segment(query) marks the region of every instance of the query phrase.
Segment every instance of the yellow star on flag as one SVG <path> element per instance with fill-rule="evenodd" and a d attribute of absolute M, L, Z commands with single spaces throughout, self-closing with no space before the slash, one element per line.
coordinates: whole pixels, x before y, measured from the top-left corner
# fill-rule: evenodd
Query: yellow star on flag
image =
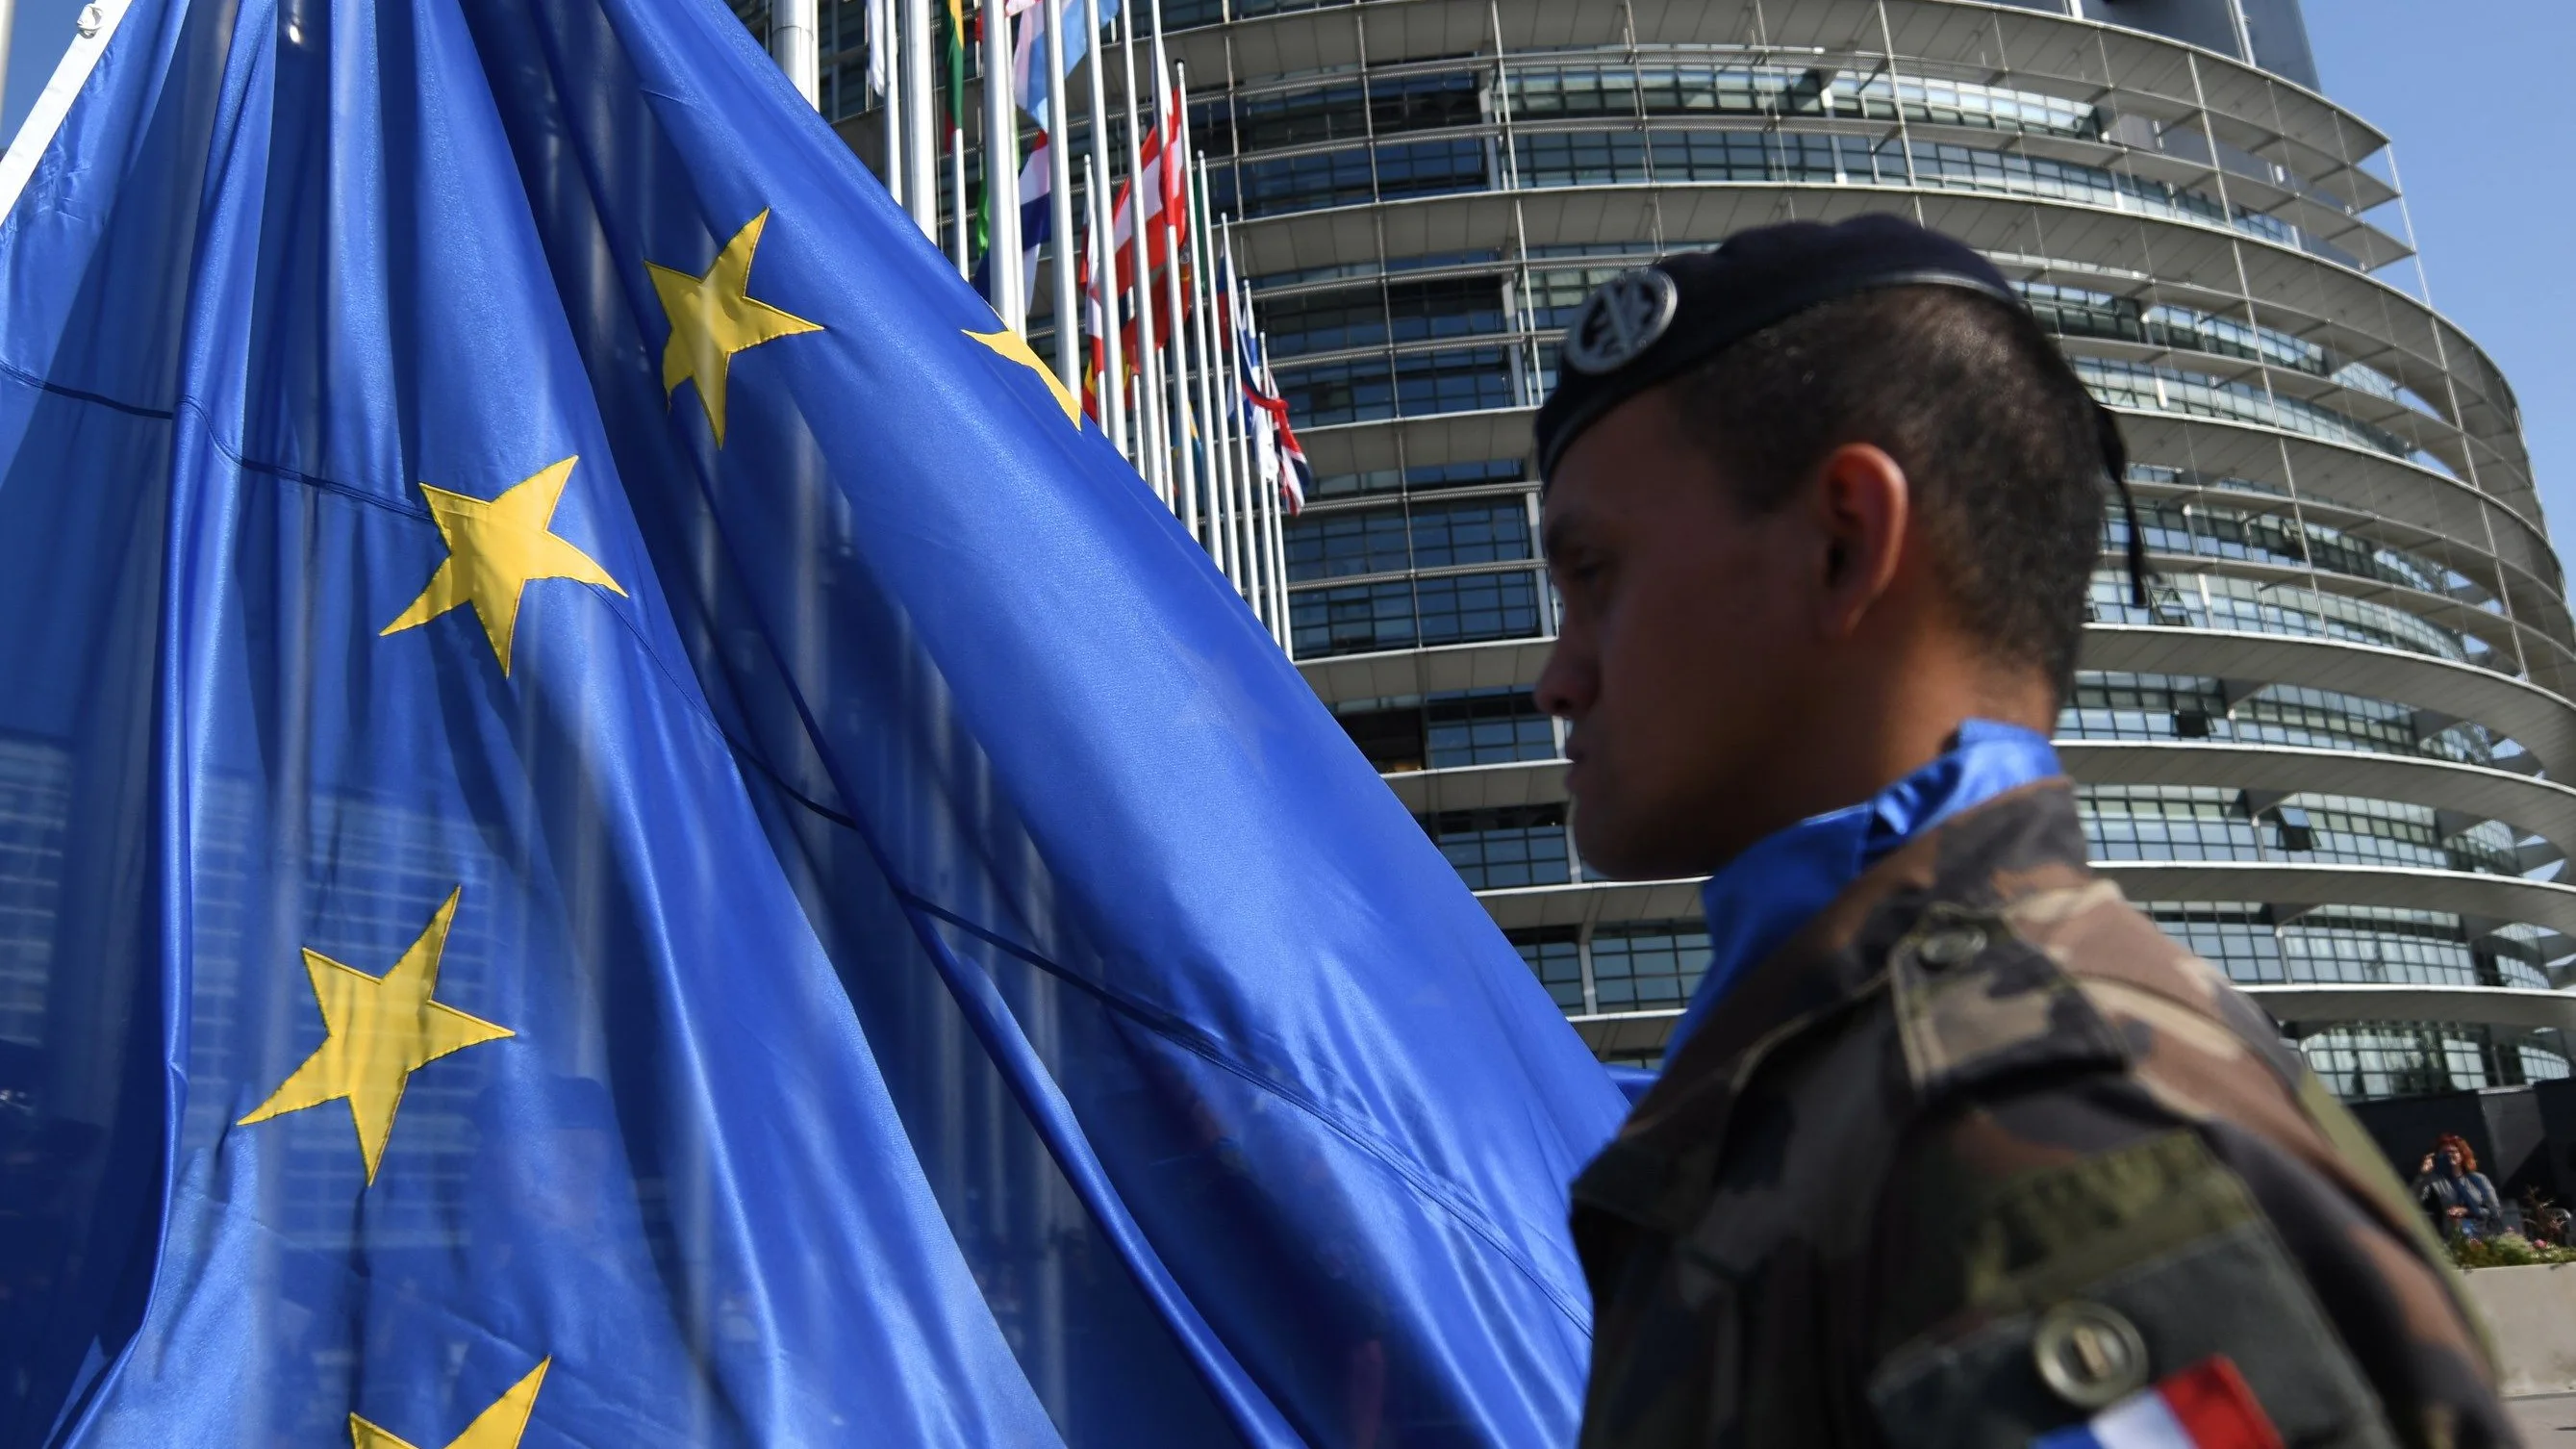
<path fill-rule="evenodd" d="M 731 355 L 782 337 L 825 330 L 822 326 L 747 296 L 748 274 L 770 211 L 765 208 L 737 232 L 702 276 L 647 262 L 649 276 L 672 329 L 662 359 L 667 399 L 683 381 L 693 381 L 718 447 L 723 445 L 726 429 L 726 390 Z"/>
<path fill-rule="evenodd" d="M 473 1420 L 458 1436 L 446 1442 L 445 1449 L 518 1449 L 538 1393 L 551 1361 L 550 1357 L 541 1362 Z M 417 1449 L 410 1442 L 352 1412 L 349 1423 L 354 1449 Z"/>
<path fill-rule="evenodd" d="M 1080 404 L 1054 372 L 1038 357 L 1019 333 L 1006 327 L 991 333 L 965 332 L 964 335 L 982 344 L 1004 359 L 1028 368 L 1042 380 L 1069 421 L 1080 428 Z"/>
<path fill-rule="evenodd" d="M 552 533 L 549 526 L 578 456 L 556 462 L 488 501 L 420 484 L 449 553 L 420 595 L 379 634 L 381 638 L 416 627 L 469 603 L 481 622 L 506 678 L 510 671 L 515 630 L 525 587 L 535 580 L 559 578 L 600 585 L 623 597 L 626 591 L 581 549 Z"/>
<path fill-rule="evenodd" d="M 236 1123 L 245 1126 L 337 1100 L 347 1100 L 358 1136 L 368 1183 L 373 1184 L 408 1077 L 431 1061 L 471 1046 L 514 1036 L 512 1031 L 433 1000 L 440 959 L 461 893 L 460 886 L 440 905 L 421 934 L 382 977 L 370 976 L 308 948 L 301 953 L 326 1026 L 326 1040 L 257 1108 Z"/>

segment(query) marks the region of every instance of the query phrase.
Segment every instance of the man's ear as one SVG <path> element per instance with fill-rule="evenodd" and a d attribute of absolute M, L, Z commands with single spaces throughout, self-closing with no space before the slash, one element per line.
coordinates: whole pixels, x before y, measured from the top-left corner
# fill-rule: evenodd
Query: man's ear
<path fill-rule="evenodd" d="M 1904 470 L 1884 450 L 1865 442 L 1839 445 L 1819 464 L 1811 493 L 1812 514 L 1823 543 L 1819 564 L 1818 625 L 1828 638 L 1851 635 L 1892 584 L 1901 560 L 1911 512 L 1910 485 Z"/>

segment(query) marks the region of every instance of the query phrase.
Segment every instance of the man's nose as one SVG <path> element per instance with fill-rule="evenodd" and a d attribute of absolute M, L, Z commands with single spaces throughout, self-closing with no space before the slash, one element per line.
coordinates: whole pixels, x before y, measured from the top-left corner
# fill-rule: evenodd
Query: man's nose
<path fill-rule="evenodd" d="M 1533 688 L 1534 701 L 1547 714 L 1575 720 L 1590 707 L 1595 693 L 1594 671 L 1587 653 L 1578 640 L 1561 635 L 1552 648 L 1547 662 Z"/>

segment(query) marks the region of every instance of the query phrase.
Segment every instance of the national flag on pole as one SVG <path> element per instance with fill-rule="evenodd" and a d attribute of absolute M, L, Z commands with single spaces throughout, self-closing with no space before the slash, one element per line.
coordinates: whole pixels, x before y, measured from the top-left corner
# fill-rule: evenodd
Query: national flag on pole
<path fill-rule="evenodd" d="M 1147 265 L 1157 278 L 1168 260 L 1174 229 L 1163 220 L 1167 213 L 1177 217 L 1186 197 L 1186 165 L 1166 165 L 1167 138 L 1176 135 L 1181 122 L 1176 95 L 1165 87 L 1160 117 L 1141 143 L 1142 187 L 1133 176 L 1122 182 L 1114 198 L 1112 220 L 1113 248 L 1117 261 L 1117 286 L 1121 293 L 1135 285 L 1132 242 L 1139 224 L 1146 227 Z M 1157 318 L 1158 342 L 1167 332 L 1169 321 Z"/>
<path fill-rule="evenodd" d="M 943 0 L 940 27 L 948 75 L 946 129 L 942 137 L 942 155 L 960 154 L 966 119 L 967 50 L 969 43 L 969 23 L 963 11 L 963 0 Z M 964 252 L 968 257 L 979 256 L 988 248 L 990 230 L 988 215 L 991 186 L 985 188 L 986 195 L 969 211 L 963 193 L 965 182 L 961 171 L 956 174 L 952 189 L 961 193 L 950 198 L 952 220 L 962 211 L 966 218 L 958 223 L 965 234 Z"/>
<path fill-rule="evenodd" d="M 2031 1449 L 2283 1449 L 2283 1439 L 2232 1362 L 2224 1356 L 2214 1356 L 2110 1405 L 2086 1422 L 2044 1434 L 2031 1442 Z"/>
<path fill-rule="evenodd" d="M 1104 327 L 1113 312 L 1123 341 L 1122 358 L 1130 376 L 1135 376 L 1143 352 L 1138 339 L 1133 238 L 1139 225 L 1145 226 L 1148 273 L 1143 285 L 1157 286 L 1174 254 L 1175 228 L 1163 223 L 1166 216 L 1180 216 L 1187 197 L 1185 166 L 1166 167 L 1167 138 L 1180 121 L 1177 99 L 1167 94 L 1161 118 L 1140 144 L 1143 186 L 1133 176 L 1121 182 L 1112 202 L 1112 240 L 1114 266 L 1095 272 L 1087 290 L 1093 292 Z M 1154 308 L 1154 344 L 1168 347 L 1177 321 L 1158 293 Z M 1115 277 L 1115 297 L 1097 298 L 1101 277 Z M 1137 216 L 1140 195 L 1143 216 Z"/>
<path fill-rule="evenodd" d="M 1283 462 L 1281 484 L 1287 512 L 1292 516 L 1300 513 L 1312 482 L 1312 469 L 1293 429 L 1287 407 L 1265 365 L 1263 372 L 1263 391 L 1258 401 L 1271 420 Z"/>
<path fill-rule="evenodd" d="M 1124 381 L 1110 382 L 1103 377 L 1108 368 L 1106 338 L 1108 325 L 1099 284 L 1103 274 L 1100 230 L 1095 226 L 1086 229 L 1086 248 L 1081 260 L 1080 288 L 1084 301 L 1083 329 L 1086 342 L 1083 371 L 1083 405 L 1085 414 L 1098 423 L 1104 418 L 1102 395 L 1105 386 L 1122 386 Z"/>
<path fill-rule="evenodd" d="M 0 621 L 0 817 L 6 884 L 0 1421 L 51 1447 L 502 1446 L 1561 1444 L 1574 1438 L 1588 1344 L 1588 1294 L 1564 1227 L 1569 1179 L 1617 1126 L 1621 1100 L 1520 959 L 1211 562 L 716 0 L 107 0 L 0 165 Z"/>
<path fill-rule="evenodd" d="M 965 120 L 968 29 L 962 6 L 964 0 L 943 0 L 941 30 L 948 73 L 948 120 L 951 133 L 963 132 Z"/>
<path fill-rule="evenodd" d="M 1035 8 L 1016 37 L 1014 93 L 1022 110 L 1033 117 L 1044 118 L 1052 84 L 1043 63 L 1033 58 L 1045 55 L 1043 29 L 1048 20 L 1045 0 L 1025 0 Z M 1068 76 L 1081 64 L 1095 38 L 1088 31 L 1084 0 L 1064 0 L 1066 31 L 1063 58 Z M 1100 0 L 1099 15 L 1104 27 L 1120 14 L 1120 0 Z M 1012 4 L 1011 14 L 1020 15 L 1021 3 Z"/>
<path fill-rule="evenodd" d="M 1020 233 L 1023 245 L 1024 295 L 1035 295 L 1041 260 L 1041 248 L 1051 235 L 1051 164 L 1047 149 L 1052 139 L 1042 130 L 1035 133 L 1035 140 L 1019 173 Z M 976 264 L 970 285 L 990 302 L 993 296 L 990 271 L 990 246 Z"/>
<path fill-rule="evenodd" d="M 1017 109 L 1033 118 L 1043 118 L 1042 95 L 1036 105 L 1031 104 L 1033 82 L 1042 81 L 1046 68 L 1043 61 L 1047 8 L 1042 0 L 1005 0 L 1004 15 L 1011 25 L 1013 68 L 1012 93 Z"/>
<path fill-rule="evenodd" d="M 866 57 L 866 85 L 871 96 L 881 98 L 891 93 L 893 71 L 898 62 L 895 52 L 894 0 L 867 0 L 865 15 L 867 52 Z M 888 136 L 887 153 L 890 158 L 902 143 L 898 137 Z"/>
<path fill-rule="evenodd" d="M 1287 404 L 1279 393 L 1256 332 L 1248 285 L 1241 285 L 1237 294 L 1235 343 L 1239 358 L 1247 422 L 1252 424 L 1257 439 L 1263 478 L 1279 485 L 1288 514 L 1300 513 L 1312 480 L 1312 471 L 1291 426 Z M 1232 276 L 1231 257 L 1220 263 L 1224 276 Z"/>
<path fill-rule="evenodd" d="M 1150 171 L 1161 186 L 1162 200 L 1158 215 L 1148 220 L 1158 222 L 1175 265 L 1186 265 L 1181 253 L 1189 226 L 1188 180 L 1192 172 L 1187 113 L 1180 88 L 1164 68 L 1161 37 L 1158 30 L 1155 42 L 1156 80 L 1161 99 L 1158 128 L 1164 137 L 1161 164 Z M 1186 284 L 1182 287 L 1183 305 L 1187 307 L 1191 289 Z"/>
<path fill-rule="evenodd" d="M 1272 413 L 1263 403 L 1261 350 L 1252 323 L 1247 288 L 1240 304 L 1233 309 L 1232 343 L 1236 351 L 1239 412 L 1253 448 L 1257 474 L 1265 485 L 1282 489 L 1283 500 L 1289 496 L 1283 487 L 1286 469 L 1279 443 L 1279 429 Z"/>

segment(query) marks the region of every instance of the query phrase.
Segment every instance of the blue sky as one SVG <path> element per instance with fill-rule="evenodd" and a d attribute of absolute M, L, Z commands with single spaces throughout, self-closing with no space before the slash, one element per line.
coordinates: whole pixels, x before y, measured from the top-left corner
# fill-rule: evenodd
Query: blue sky
<path fill-rule="evenodd" d="M 2576 55 L 2576 7 L 2552 0 L 2307 0 L 2306 15 L 2324 92 L 2389 134 L 2411 211 L 2432 302 L 2495 357 L 2517 394 L 2553 539 L 2564 557 L 2576 544 L 2576 322 L 2576 155 L 2567 148 L 2562 80 L 2541 78 Z"/>
<path fill-rule="evenodd" d="M 2555 75 L 2576 51 L 2576 5 L 2549 0 L 2307 0 L 2306 16 L 2326 92 L 2392 136 L 2434 303 L 2490 351 L 2516 388 L 2552 532 L 2563 553 L 2576 544 L 2576 303 L 2576 150 L 2567 145 L 2565 111 Z M 17 0 L 17 25 L 0 112 L 0 133 L 12 134 L 68 41 L 80 0 Z M 2401 268 L 2391 273 L 2411 289 L 2415 280 Z"/>

